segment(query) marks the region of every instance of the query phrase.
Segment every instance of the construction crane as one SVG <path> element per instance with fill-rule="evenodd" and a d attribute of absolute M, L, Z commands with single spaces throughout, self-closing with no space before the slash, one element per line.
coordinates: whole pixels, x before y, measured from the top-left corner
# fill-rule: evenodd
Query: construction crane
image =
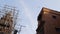
<path fill-rule="evenodd" d="M 18 13 L 18 9 L 17 11 L 16 8 L 11 6 L 6 5 L 2 7 L 2 10 L 0 7 L 0 34 L 12 34 L 13 31 L 14 33 L 14 28 L 16 24 L 17 17 Z"/>

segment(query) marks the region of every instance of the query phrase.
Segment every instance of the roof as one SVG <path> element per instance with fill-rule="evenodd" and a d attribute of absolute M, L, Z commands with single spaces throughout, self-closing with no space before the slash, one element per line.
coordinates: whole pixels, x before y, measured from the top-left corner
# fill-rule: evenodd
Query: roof
<path fill-rule="evenodd" d="M 58 11 L 47 8 L 43 7 L 40 13 L 39 14 L 37 19 L 38 21 L 41 20 L 42 16 L 44 13 L 44 12 L 54 14 L 60 16 L 60 12 Z"/>

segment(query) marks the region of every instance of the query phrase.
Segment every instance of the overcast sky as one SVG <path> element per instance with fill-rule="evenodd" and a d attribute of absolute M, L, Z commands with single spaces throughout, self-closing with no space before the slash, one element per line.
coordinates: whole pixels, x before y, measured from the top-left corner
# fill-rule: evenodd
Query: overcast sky
<path fill-rule="evenodd" d="M 19 12 L 19 13 L 17 21 L 16 28 L 18 31 L 20 28 L 19 29 L 20 25 L 20 24 L 24 26 L 25 26 L 27 27 L 23 27 L 20 33 L 18 34 L 36 34 L 36 31 L 35 31 L 37 27 L 37 23 L 38 25 L 37 21 L 37 17 L 40 12 L 40 11 L 42 7 L 46 7 L 52 9 L 60 11 L 60 0 L 0 0 L 0 6 L 7 5 L 11 6 L 15 6 L 17 10 L 18 8 Z"/>

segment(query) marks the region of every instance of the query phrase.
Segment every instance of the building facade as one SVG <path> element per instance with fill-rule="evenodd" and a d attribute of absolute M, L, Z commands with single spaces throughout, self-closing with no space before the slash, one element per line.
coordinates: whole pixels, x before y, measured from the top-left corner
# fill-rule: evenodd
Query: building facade
<path fill-rule="evenodd" d="M 7 13 L 5 16 L 1 17 L 0 22 L 0 34 L 11 34 L 13 29 L 12 24 L 13 26 L 13 17 L 10 16 L 12 16 L 11 13 Z"/>
<path fill-rule="evenodd" d="M 37 34 L 60 34 L 60 12 L 53 10 L 43 7 L 39 15 L 38 16 L 38 20 L 37 18 L 38 22 L 38 27 L 36 31 L 37 31 Z"/>
<path fill-rule="evenodd" d="M 3 5 L 5 6 L 0 6 L 0 34 L 16 34 L 14 33 L 18 31 L 15 31 L 15 26 L 17 22 L 17 20 L 16 22 L 19 10 L 15 9 L 17 8 L 13 6 Z"/>

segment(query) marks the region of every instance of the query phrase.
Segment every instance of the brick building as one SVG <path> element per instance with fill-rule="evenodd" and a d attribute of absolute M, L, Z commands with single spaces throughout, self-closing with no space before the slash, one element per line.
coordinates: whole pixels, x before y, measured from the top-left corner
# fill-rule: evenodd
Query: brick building
<path fill-rule="evenodd" d="M 39 15 L 38 16 L 38 20 L 37 18 L 38 22 L 38 27 L 36 31 L 37 31 L 37 34 L 60 34 L 60 12 L 53 10 L 43 7 Z"/>

